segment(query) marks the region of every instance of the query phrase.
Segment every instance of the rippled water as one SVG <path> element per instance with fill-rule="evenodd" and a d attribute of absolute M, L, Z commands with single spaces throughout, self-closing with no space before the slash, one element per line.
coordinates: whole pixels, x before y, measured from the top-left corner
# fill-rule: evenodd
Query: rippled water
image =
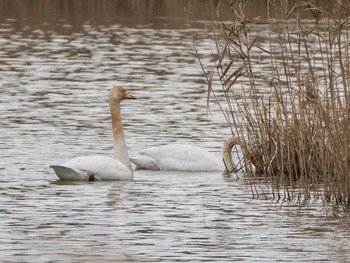
<path fill-rule="evenodd" d="M 81 30 L 71 30 L 71 25 L 63 23 L 59 30 L 42 27 L 16 27 L 16 20 L 10 19 L 0 25 L 0 107 L 1 111 L 0 206 L 1 215 L 0 242 L 0 262 L 158 262 L 190 261 L 303 262 L 308 261 L 347 262 L 349 257 L 349 223 L 347 217 L 338 212 L 334 214 L 316 201 L 305 206 L 281 205 L 271 201 L 253 199 L 249 184 L 242 179 L 228 178 L 219 173 L 185 173 L 146 171 L 136 171 L 134 182 L 61 183 L 47 166 L 84 154 L 99 154 L 112 155 L 112 142 L 107 97 L 108 89 L 116 84 L 127 87 L 140 100 L 123 103 L 123 115 L 130 155 L 145 147 L 172 142 L 188 143 L 205 147 L 213 151 L 220 151 L 222 143 L 229 133 L 224 121 L 219 113 L 207 114 L 206 103 L 206 89 L 201 70 L 194 56 L 191 37 L 186 29 L 155 28 L 151 25 L 131 26 L 120 24 L 99 26 L 86 22 Z M 202 54 L 209 56 L 211 51 L 205 41 L 200 45 Z M 198 29 L 193 31 L 196 37 L 206 37 L 205 30 Z"/>

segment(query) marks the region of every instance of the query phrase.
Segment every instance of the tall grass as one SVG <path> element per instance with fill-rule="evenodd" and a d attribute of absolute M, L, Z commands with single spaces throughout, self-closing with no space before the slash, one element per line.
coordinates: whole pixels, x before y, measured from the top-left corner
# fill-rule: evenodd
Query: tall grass
<path fill-rule="evenodd" d="M 229 1 L 233 19 L 229 22 L 220 21 L 220 12 L 217 13 L 217 22 L 213 24 L 213 33 L 215 44 L 217 78 L 220 82 L 221 89 L 215 89 L 215 83 L 209 84 L 230 126 L 233 136 L 239 139 L 242 152 L 244 157 L 241 166 L 246 168 L 255 193 L 259 194 L 261 188 L 255 187 L 266 181 L 273 196 L 278 199 L 299 199 L 308 200 L 313 197 L 321 197 L 339 204 L 350 205 L 350 100 L 349 96 L 350 54 L 349 46 L 350 6 L 343 1 L 305 1 L 267 0 L 268 19 L 253 18 L 246 15 L 245 5 L 247 0 Z"/>

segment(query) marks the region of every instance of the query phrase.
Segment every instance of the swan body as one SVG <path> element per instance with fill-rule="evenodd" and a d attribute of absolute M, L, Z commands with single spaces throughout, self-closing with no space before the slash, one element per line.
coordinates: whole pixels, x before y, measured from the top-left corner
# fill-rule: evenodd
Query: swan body
<path fill-rule="evenodd" d="M 91 181 L 100 180 L 129 180 L 133 179 L 133 173 L 126 146 L 120 111 L 120 104 L 123 99 L 133 99 L 135 98 L 121 87 L 114 87 L 110 90 L 109 97 L 109 104 L 113 131 L 114 147 L 115 158 L 97 155 L 93 155 L 78 157 L 67 161 L 59 165 L 54 165 L 50 166 L 55 172 L 59 179 L 64 180 L 87 180 Z"/>
<path fill-rule="evenodd" d="M 83 156 L 74 158 L 63 163 L 59 165 L 50 166 L 55 172 L 61 180 L 85 180 L 90 181 L 113 180 L 127 180 L 132 178 L 132 171 L 127 168 L 123 163 L 119 161 L 114 158 L 105 156 L 97 155 L 91 155 L 87 156 Z"/>
<path fill-rule="evenodd" d="M 205 172 L 222 171 L 225 171 L 225 166 L 221 158 L 214 154 L 200 147 L 182 144 L 171 144 L 155 147 L 144 150 L 136 157 L 130 160 L 136 165 L 138 169 L 165 170 L 176 171 Z"/>

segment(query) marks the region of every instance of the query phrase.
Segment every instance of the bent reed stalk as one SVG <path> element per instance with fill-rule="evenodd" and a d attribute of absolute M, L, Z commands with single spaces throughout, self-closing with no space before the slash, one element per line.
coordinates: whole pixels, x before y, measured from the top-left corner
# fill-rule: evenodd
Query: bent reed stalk
<path fill-rule="evenodd" d="M 230 0 L 230 6 L 233 16 L 233 22 L 220 21 L 220 15 L 217 11 L 217 22 L 213 22 L 212 33 L 215 42 L 216 68 L 217 76 L 209 84 L 210 92 L 218 103 L 230 126 L 233 137 L 241 147 L 244 158 L 242 166 L 254 171 L 248 178 L 253 185 L 254 193 L 259 194 L 257 185 L 263 182 L 267 182 L 273 196 L 278 199 L 291 200 L 308 200 L 313 197 L 321 197 L 339 204 L 350 205 L 350 102 L 349 98 L 350 52 L 349 44 L 350 38 L 350 5 L 340 1 L 333 2 L 330 7 L 325 5 L 328 1 L 302 1 L 272 0 L 266 1 L 268 19 L 247 17 L 245 7 L 247 1 L 239 0 Z M 219 81 L 222 88 L 215 90 L 215 81 Z"/>

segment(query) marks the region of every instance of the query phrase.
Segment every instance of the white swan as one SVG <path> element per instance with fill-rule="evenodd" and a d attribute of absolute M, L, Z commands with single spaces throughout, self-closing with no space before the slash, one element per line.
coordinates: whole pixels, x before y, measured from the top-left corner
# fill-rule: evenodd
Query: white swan
<path fill-rule="evenodd" d="M 238 139 L 233 138 L 226 141 L 223 148 L 223 160 L 215 154 L 208 151 L 200 147 L 182 144 L 171 144 L 162 146 L 154 147 L 141 151 L 138 156 L 129 158 L 137 167 L 137 169 L 164 170 L 177 171 L 203 172 L 224 171 L 229 173 L 237 171 L 236 168 L 232 161 L 231 151 L 233 146 L 238 144 Z"/>
<path fill-rule="evenodd" d="M 129 180 L 133 179 L 133 172 L 127 151 L 121 117 L 120 106 L 121 101 L 125 99 L 136 99 L 121 87 L 113 87 L 109 93 L 109 104 L 113 131 L 114 145 L 115 158 L 103 156 L 95 155 L 78 157 L 67 161 L 59 165 L 54 165 L 50 166 L 61 180 L 87 180 L 91 181 L 100 180 Z"/>

